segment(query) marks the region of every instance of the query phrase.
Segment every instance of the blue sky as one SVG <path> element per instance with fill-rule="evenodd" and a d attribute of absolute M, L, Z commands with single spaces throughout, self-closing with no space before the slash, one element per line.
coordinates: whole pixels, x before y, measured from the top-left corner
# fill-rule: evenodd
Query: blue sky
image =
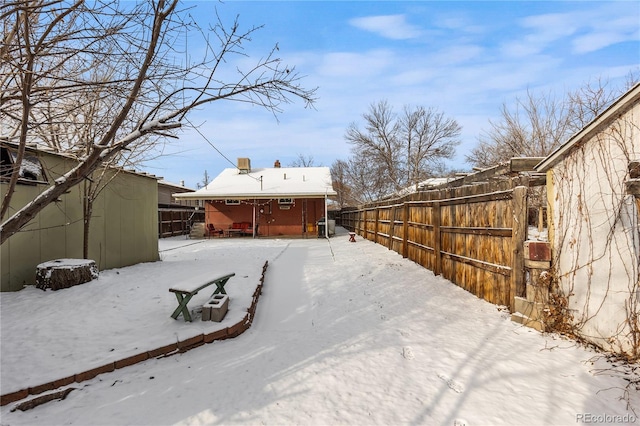
<path fill-rule="evenodd" d="M 205 169 L 212 178 L 231 165 L 224 157 L 235 163 L 237 157 L 249 157 L 253 167 L 271 167 L 277 158 L 286 167 L 300 154 L 314 159 L 314 164 L 328 166 L 338 159 L 347 159 L 352 153 L 343 136 L 350 123 L 362 123 L 362 116 L 375 101 L 386 100 L 399 112 L 404 105 L 432 107 L 457 120 L 463 129 L 456 157 L 449 165 L 458 169 L 470 169 L 463 156 L 477 144 L 478 136 L 489 128 L 489 120 L 498 118 L 501 104 L 512 104 L 527 92 L 560 95 L 601 78 L 617 88 L 622 86 L 628 73 L 640 67 L 640 1 L 597 2 L 593 1 L 551 2 L 500 1 L 496 2 L 430 1 L 393 2 L 371 1 L 229 1 L 221 2 L 186 2 L 200 22 L 214 21 L 216 9 L 224 22 L 230 25 L 237 14 L 242 28 L 264 25 L 244 49 L 253 58 L 264 57 L 277 42 L 281 59 L 307 77 L 302 81 L 307 88 L 318 87 L 316 109 L 306 109 L 301 101 L 286 105 L 276 121 L 272 114 L 258 107 L 220 101 L 190 116 L 207 140 L 194 130 L 181 132 L 179 141 L 170 142 L 161 157 L 147 164 L 145 170 L 176 184 L 184 179 L 186 186 L 194 188 L 202 180 Z"/>

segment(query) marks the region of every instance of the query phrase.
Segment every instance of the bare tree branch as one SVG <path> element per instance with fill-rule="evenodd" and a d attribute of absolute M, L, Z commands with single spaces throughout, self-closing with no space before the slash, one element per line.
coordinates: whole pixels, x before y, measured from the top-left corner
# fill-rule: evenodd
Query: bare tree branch
<path fill-rule="evenodd" d="M 305 89 L 295 68 L 286 66 L 276 57 L 277 47 L 247 69 L 234 68 L 236 79 L 229 78 L 230 58 L 236 55 L 244 56 L 243 47 L 259 27 L 241 31 L 237 18 L 228 30 L 220 20 L 208 31 L 203 31 L 192 22 L 185 11 L 178 10 L 178 0 L 153 0 L 117 3 L 101 0 L 88 4 L 82 1 L 72 4 L 59 0 L 26 0 L 0 5 L 4 40 L 0 48 L 0 80 L 4 87 L 0 97 L 0 136 L 18 141 L 19 147 L 15 167 L 3 198 L 0 231 L 0 243 L 4 242 L 34 218 L 43 208 L 106 164 L 119 164 L 127 159 L 142 158 L 149 150 L 169 137 L 174 137 L 191 111 L 212 102 L 229 100 L 262 106 L 276 115 L 282 112 L 282 105 L 299 98 L 308 106 L 314 106 L 316 89 Z M 62 176 L 30 202 L 5 219 L 19 175 L 20 154 L 30 142 L 47 145 L 58 152 L 73 153 L 80 162 Z M 208 53 L 194 62 L 187 63 L 177 58 L 174 39 L 190 30 L 202 35 Z M 208 43 L 211 33 L 219 43 L 217 47 Z"/>
<path fill-rule="evenodd" d="M 573 134 L 580 130 L 602 112 L 618 97 L 639 80 L 638 73 L 630 72 L 625 87 L 619 89 L 611 87 L 608 82 L 601 79 L 587 83 L 575 91 L 567 93 L 563 99 L 557 99 L 550 93 L 536 94 L 528 91 L 525 99 L 516 98 L 514 105 L 502 104 L 499 119 L 489 121 L 490 129 L 482 133 L 478 139 L 479 143 L 466 157 L 467 161 L 476 167 L 485 168 L 493 166 L 517 156 L 545 157 L 549 154 Z"/>
<path fill-rule="evenodd" d="M 432 176 L 435 170 L 440 170 L 443 159 L 452 157 L 458 144 L 461 127 L 454 119 L 446 118 L 443 113 L 432 108 L 404 106 L 403 115 L 397 116 L 386 100 L 371 105 L 368 113 L 363 114 L 364 122 L 364 130 L 360 129 L 356 123 L 351 124 L 347 129 L 345 137 L 352 146 L 352 159 L 348 163 L 347 174 L 354 193 L 363 194 L 366 201 L 372 201 L 390 193 L 398 191 Z"/>

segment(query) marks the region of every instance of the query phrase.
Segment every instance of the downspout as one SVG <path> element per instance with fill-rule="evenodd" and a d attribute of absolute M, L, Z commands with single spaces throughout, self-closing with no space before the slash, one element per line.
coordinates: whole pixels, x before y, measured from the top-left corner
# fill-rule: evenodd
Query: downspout
<path fill-rule="evenodd" d="M 327 195 L 328 189 L 325 190 L 324 204 L 324 208 L 325 226 L 325 238 L 329 239 L 328 238 L 328 231 L 329 225 L 328 212 L 327 199 Z"/>
<path fill-rule="evenodd" d="M 253 206 L 253 214 L 252 233 L 253 234 L 252 236 L 255 240 L 256 236 L 256 205 L 257 201 L 258 200 L 254 199 Z"/>

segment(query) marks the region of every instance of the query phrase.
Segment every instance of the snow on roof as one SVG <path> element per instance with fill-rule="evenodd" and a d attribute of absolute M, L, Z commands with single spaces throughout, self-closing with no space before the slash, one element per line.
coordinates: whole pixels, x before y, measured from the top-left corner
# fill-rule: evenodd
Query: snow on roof
<path fill-rule="evenodd" d="M 396 198 L 408 195 L 419 191 L 420 190 L 426 190 L 434 188 L 438 186 L 443 185 L 455 179 L 453 178 L 442 177 L 438 178 L 429 178 L 420 182 L 416 185 L 412 185 L 395 192 L 382 197 L 382 199 Z"/>
<path fill-rule="evenodd" d="M 158 184 L 161 185 L 178 188 L 183 189 L 181 190 L 195 191 L 195 189 L 191 188 L 185 186 L 184 183 L 180 183 L 180 184 L 167 181 L 161 178 L 158 180 Z"/>
<path fill-rule="evenodd" d="M 329 167 L 292 167 L 288 168 L 256 168 L 247 173 L 242 173 L 236 168 L 228 168 L 224 170 L 211 182 L 205 187 L 192 193 L 173 194 L 174 198 L 181 199 L 237 199 L 254 198 L 258 199 L 273 198 L 318 198 L 337 195 L 332 186 L 330 171 Z"/>

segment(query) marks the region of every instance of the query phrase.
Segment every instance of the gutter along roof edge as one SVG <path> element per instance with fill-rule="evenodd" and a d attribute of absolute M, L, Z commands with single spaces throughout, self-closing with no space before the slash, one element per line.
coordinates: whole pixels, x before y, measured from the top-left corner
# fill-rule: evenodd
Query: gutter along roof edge
<path fill-rule="evenodd" d="M 288 194 L 278 193 L 258 193 L 236 194 L 208 194 L 186 193 L 180 193 L 172 194 L 173 197 L 177 199 L 202 200 L 215 200 L 238 199 L 267 199 L 290 198 L 325 198 L 325 196 L 335 196 L 338 194 L 334 191 L 327 191 L 327 193 L 292 193 Z"/>

